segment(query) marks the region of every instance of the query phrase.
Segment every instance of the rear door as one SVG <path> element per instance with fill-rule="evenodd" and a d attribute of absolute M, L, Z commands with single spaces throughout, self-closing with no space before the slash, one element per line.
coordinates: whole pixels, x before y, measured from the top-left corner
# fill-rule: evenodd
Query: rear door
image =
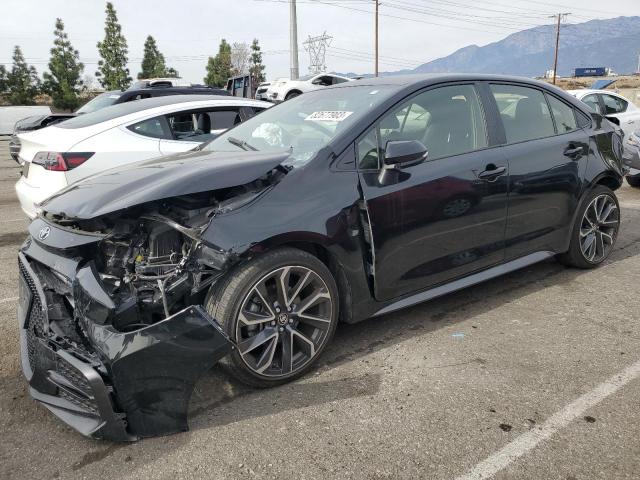
<path fill-rule="evenodd" d="M 237 106 L 200 108 L 201 109 L 188 110 L 171 114 L 165 116 L 169 131 L 169 137 L 160 141 L 160 149 L 163 154 L 188 151 L 204 142 L 212 139 L 237 124 L 243 121 L 244 112 L 242 108 Z"/>
<path fill-rule="evenodd" d="M 491 84 L 490 88 L 500 113 L 505 136 L 502 151 L 509 164 L 509 211 L 506 228 L 506 261 L 539 251 L 559 252 L 564 250 L 582 188 L 581 178 L 586 166 L 589 148 L 589 135 L 579 127 L 589 120 L 564 101 L 536 87 L 512 84 Z"/>
<path fill-rule="evenodd" d="M 602 93 L 600 97 L 602 101 L 602 105 L 603 115 L 608 116 L 612 116 L 620 120 L 620 126 L 626 137 L 630 136 L 634 131 L 640 128 L 640 111 L 626 100 L 618 96 Z"/>
<path fill-rule="evenodd" d="M 492 148 L 493 141 L 485 121 L 485 114 L 476 87 L 471 83 L 444 86 L 430 89 L 416 95 L 394 107 L 356 142 L 361 182 L 372 239 L 374 258 L 375 295 L 378 300 L 387 300 L 442 283 L 501 262 L 504 257 L 504 232 L 507 210 L 507 179 L 508 167 L 498 148 Z M 382 181 L 381 172 L 382 160 L 387 142 L 396 140 L 417 140 L 423 143 L 429 152 L 426 162 L 401 169 L 396 182 L 389 184 Z"/>

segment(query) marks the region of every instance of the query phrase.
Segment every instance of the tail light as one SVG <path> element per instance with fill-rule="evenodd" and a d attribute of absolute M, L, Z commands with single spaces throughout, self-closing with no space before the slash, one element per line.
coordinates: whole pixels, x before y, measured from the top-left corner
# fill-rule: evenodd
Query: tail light
<path fill-rule="evenodd" d="M 93 155 L 93 152 L 37 152 L 31 163 L 43 166 L 46 170 L 55 171 L 68 171 L 81 165 Z"/>

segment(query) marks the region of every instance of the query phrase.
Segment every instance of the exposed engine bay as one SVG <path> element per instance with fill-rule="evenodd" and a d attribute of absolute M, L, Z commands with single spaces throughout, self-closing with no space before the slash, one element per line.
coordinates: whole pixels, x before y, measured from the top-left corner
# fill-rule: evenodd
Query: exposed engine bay
<path fill-rule="evenodd" d="M 43 215 L 47 221 L 71 231 L 104 235 L 92 257 L 106 292 L 119 307 L 118 314 L 112 318 L 113 326 L 120 332 L 132 331 L 155 323 L 168 317 L 189 305 L 202 304 L 208 287 L 222 274 L 233 255 L 205 245 L 199 238 L 214 217 L 230 212 L 249 203 L 263 193 L 287 171 L 281 167 L 246 185 L 177 197 L 138 206 L 126 211 L 87 220 L 69 219 L 61 215 Z"/>

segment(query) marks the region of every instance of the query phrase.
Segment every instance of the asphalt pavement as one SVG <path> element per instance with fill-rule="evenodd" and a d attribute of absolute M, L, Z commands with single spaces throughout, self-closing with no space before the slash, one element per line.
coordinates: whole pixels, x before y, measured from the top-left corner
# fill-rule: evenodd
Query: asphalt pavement
<path fill-rule="evenodd" d="M 340 325 L 333 343 L 312 373 L 291 384 L 269 390 L 253 390 L 237 383 L 215 368 L 199 382 L 191 402 L 190 432 L 123 445 L 81 437 L 30 398 L 20 369 L 16 311 L 17 283 L 17 249 L 25 236 L 28 223 L 19 208 L 13 189 L 20 170 L 8 155 L 7 141 L 0 140 L 0 479 L 108 478 L 209 479 L 473 479 L 640 479 L 640 313 L 640 191 L 625 185 L 619 192 L 623 223 L 614 253 L 602 267 L 588 271 L 569 269 L 551 260 L 428 303 L 354 325 Z"/>

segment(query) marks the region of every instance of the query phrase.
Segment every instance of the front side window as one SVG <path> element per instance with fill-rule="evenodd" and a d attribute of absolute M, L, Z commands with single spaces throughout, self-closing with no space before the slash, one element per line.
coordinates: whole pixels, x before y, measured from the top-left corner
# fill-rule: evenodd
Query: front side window
<path fill-rule="evenodd" d="M 577 129 L 576 118 L 574 114 L 574 109 L 551 95 L 547 95 L 547 98 L 552 111 L 553 116 L 556 125 L 557 133 L 560 134 L 572 131 Z"/>
<path fill-rule="evenodd" d="M 158 117 L 146 120 L 134 124 L 127 127 L 130 131 L 143 136 L 155 138 L 167 138 L 164 130 L 162 125 L 162 121 L 161 117 Z"/>
<path fill-rule="evenodd" d="M 512 143 L 548 137 L 555 134 L 554 124 L 545 97 L 541 91 L 533 88 L 511 85 L 491 84 L 491 90 L 496 101 L 505 131 L 507 143 Z"/>
<path fill-rule="evenodd" d="M 455 155 L 488 147 L 485 122 L 480 102 L 474 87 L 470 85 L 458 85 L 438 88 L 422 93 L 393 109 L 380 120 L 373 130 L 358 142 L 359 168 L 375 168 L 379 158 L 383 157 L 388 141 L 415 140 L 419 141 L 427 148 L 429 160 Z M 371 148 L 371 143 L 378 138 L 378 151 L 374 153 Z"/>
<path fill-rule="evenodd" d="M 628 102 L 618 97 L 612 96 L 613 95 L 602 94 L 601 96 L 604 104 L 605 114 L 606 115 L 621 113 L 625 112 L 627 108 Z"/>
<path fill-rule="evenodd" d="M 200 142 L 211 140 L 221 133 L 241 122 L 241 120 L 238 108 L 219 108 L 208 111 L 197 111 L 181 112 L 165 116 L 174 139 L 179 141 Z"/>
<path fill-rule="evenodd" d="M 603 114 L 602 113 L 602 112 L 598 98 L 596 94 L 586 95 L 582 100 L 583 102 L 584 103 L 589 106 L 590 109 L 597 113 Z"/>

